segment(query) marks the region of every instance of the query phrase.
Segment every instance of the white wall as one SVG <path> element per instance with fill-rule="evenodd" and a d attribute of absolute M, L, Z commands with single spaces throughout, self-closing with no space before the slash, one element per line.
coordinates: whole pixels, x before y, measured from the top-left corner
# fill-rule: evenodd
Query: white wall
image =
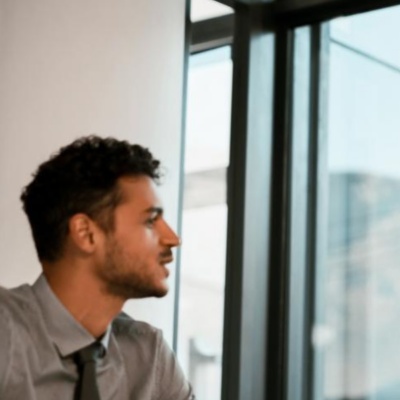
<path fill-rule="evenodd" d="M 19 201 L 20 192 L 39 163 L 47 159 L 50 153 L 79 136 L 94 133 L 122 138 L 148 146 L 168 169 L 168 175 L 160 191 L 171 226 L 176 226 L 180 153 L 181 114 L 184 38 L 184 0 L 165 1 L 153 0 L 0 0 L 0 251 L 1 255 L 0 285 L 13 286 L 25 282 L 33 282 L 40 271 L 27 222 Z M 166 299 L 132 302 L 127 308 L 131 314 L 163 328 L 167 339 L 171 340 L 173 307 L 174 277 L 170 276 L 171 290 Z"/>

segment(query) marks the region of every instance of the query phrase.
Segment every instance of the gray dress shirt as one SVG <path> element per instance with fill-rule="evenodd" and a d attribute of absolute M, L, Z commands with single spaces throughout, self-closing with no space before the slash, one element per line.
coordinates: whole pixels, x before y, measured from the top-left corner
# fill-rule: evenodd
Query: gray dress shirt
<path fill-rule="evenodd" d="M 42 274 L 33 286 L 25 285 L 11 290 L 0 288 L 0 400 L 73 400 L 78 377 L 77 367 L 72 356 L 74 352 L 90 344 L 96 340 L 72 316 L 53 293 Z M 184 376 L 173 353 L 163 338 L 161 331 L 146 323 L 133 320 L 122 312 L 111 324 L 101 341 L 106 350 L 105 356 L 99 361 L 97 376 L 101 400 L 194 400 L 191 388 Z"/>

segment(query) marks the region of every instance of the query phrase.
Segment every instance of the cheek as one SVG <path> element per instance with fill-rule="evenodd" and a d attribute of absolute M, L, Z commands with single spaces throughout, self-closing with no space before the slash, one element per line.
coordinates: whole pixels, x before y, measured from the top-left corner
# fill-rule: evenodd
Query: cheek
<path fill-rule="evenodd" d="M 159 243 L 157 236 L 150 230 L 141 231 L 143 232 L 128 235 L 121 238 L 119 242 L 122 248 L 127 252 L 134 257 L 139 258 L 144 258 L 152 256 L 158 256 L 159 250 L 158 242 Z"/>
<path fill-rule="evenodd" d="M 136 232 L 135 233 L 130 235 L 129 240 L 130 242 L 135 243 L 139 243 L 144 247 L 150 248 L 151 247 L 155 247 L 157 246 L 159 242 L 159 238 L 158 233 L 153 229 L 145 228 L 141 230 Z"/>

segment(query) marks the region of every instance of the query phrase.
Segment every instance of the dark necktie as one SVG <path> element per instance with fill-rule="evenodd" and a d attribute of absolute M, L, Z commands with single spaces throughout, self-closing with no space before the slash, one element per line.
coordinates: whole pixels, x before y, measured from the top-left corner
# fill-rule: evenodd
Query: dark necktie
<path fill-rule="evenodd" d="M 81 400 L 101 400 L 96 377 L 96 368 L 97 360 L 104 355 L 104 348 L 101 343 L 95 342 L 90 345 L 80 350 L 76 354 L 76 360 L 80 376 L 77 387 L 76 399 Z"/>

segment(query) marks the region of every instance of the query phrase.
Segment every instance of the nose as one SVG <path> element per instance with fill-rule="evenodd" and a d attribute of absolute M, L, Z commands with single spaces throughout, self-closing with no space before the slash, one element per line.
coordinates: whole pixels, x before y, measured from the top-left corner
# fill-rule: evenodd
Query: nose
<path fill-rule="evenodd" d="M 168 224 L 167 222 L 163 221 L 164 222 L 162 230 L 160 234 L 160 241 L 163 246 L 166 246 L 171 248 L 180 246 L 181 242 L 180 238 L 175 232 Z"/>

